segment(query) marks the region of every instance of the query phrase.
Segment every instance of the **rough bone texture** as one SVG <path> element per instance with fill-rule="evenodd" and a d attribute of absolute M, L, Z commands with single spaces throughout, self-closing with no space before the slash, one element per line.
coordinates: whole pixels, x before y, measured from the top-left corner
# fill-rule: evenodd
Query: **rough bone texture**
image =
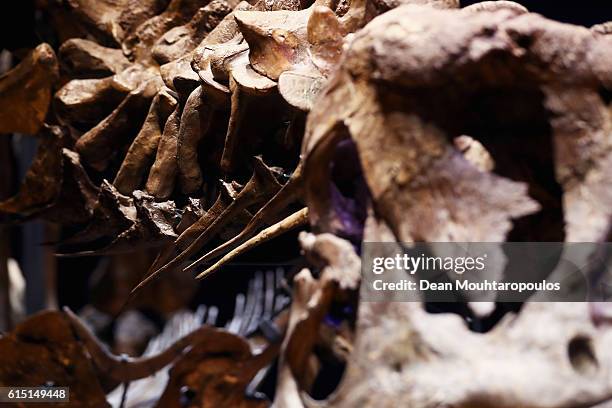
<path fill-rule="evenodd" d="M 457 0 L 252 1 L 218 0 L 51 0 L 40 3 L 51 13 L 61 45 L 56 52 L 43 43 L 0 78 L 0 133 L 22 132 L 39 137 L 39 151 L 16 196 L 0 203 L 0 220 L 14 222 L 36 217 L 82 229 L 56 246 L 59 254 L 77 256 L 159 250 L 158 256 L 132 292 L 133 297 L 162 274 L 195 272 L 203 279 L 248 250 L 291 229 L 309 226 L 312 232 L 299 235 L 307 267 L 295 275 L 287 333 L 258 353 L 252 340 L 206 327 L 149 359 L 123 360 L 108 353 L 71 313 L 46 315 L 44 324 L 56 323 L 56 330 L 44 333 L 34 330 L 40 315 L 0 340 L 22 354 L 34 349 L 52 369 L 68 350 L 77 367 L 106 385 L 146 377 L 172 362 L 169 382 L 156 406 L 180 406 L 184 387 L 193 391 L 196 406 L 265 406 L 267 402 L 245 397 L 245 390 L 258 371 L 280 354 L 274 407 L 291 408 L 304 406 L 525 407 L 551 408 L 592 406 L 612 398 L 610 328 L 605 323 L 605 307 L 580 304 L 528 304 L 483 335 L 470 331 L 458 315 L 428 315 L 420 303 L 367 303 L 359 295 L 361 242 L 518 241 L 602 242 L 609 240 L 612 202 L 612 37 L 609 23 L 586 29 L 547 20 L 510 1 L 484 2 L 460 10 Z M 321 350 L 347 366 L 343 381 L 332 397 L 317 403 L 308 398 L 321 366 Z M 97 407 L 104 404 L 98 381 L 75 385 L 75 396 L 88 387 Z M 329 324 L 339 304 L 354 313 L 340 323 Z M 76 381 L 62 368 L 51 373 L 58 380 Z M 15 380 L 0 367 L 3 384 Z M 2 356 L 11 368 L 18 365 L 13 356 Z M 42 383 L 36 371 L 27 382 Z"/>
<path fill-rule="evenodd" d="M 463 11 L 442 11 L 406 5 L 381 15 L 355 34 L 340 65 L 312 105 L 302 149 L 304 160 L 305 196 L 315 230 L 337 232 L 350 207 L 339 204 L 333 184 L 337 178 L 330 169 L 347 158 L 336 153 L 352 143 L 372 198 L 362 236 L 363 242 L 460 241 L 504 241 L 510 237 L 521 240 L 546 240 L 552 234 L 568 242 L 606 240 L 610 225 L 611 183 L 609 163 L 612 119 L 601 90 L 610 89 L 611 68 L 602 68 L 602 61 L 610 61 L 612 46 L 609 37 L 593 35 L 589 30 L 553 22 L 512 7 L 485 6 Z M 560 407 L 593 406 L 611 398 L 612 390 L 606 375 L 612 362 L 608 349 L 610 326 L 595 326 L 587 304 L 534 303 L 524 306 L 518 315 L 508 315 L 487 334 L 472 333 L 458 315 L 429 315 L 419 303 L 375 303 L 360 301 L 355 343 L 343 381 L 334 394 L 316 406 L 515 407 Z M 294 381 L 276 401 L 277 406 L 309 406 L 313 404 Z M 480 150 L 479 158 L 467 155 L 466 142 Z M 347 259 L 354 253 L 351 248 L 343 250 Z M 542 144 L 549 147 L 549 154 L 542 153 Z"/>

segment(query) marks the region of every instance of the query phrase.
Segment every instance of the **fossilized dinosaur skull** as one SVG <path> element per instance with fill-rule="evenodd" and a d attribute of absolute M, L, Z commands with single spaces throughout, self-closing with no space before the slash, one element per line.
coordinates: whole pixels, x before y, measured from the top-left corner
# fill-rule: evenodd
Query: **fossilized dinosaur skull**
<path fill-rule="evenodd" d="M 416 242 L 473 242 L 534 241 L 599 242 L 609 240 L 611 198 L 612 118 L 603 95 L 612 85 L 612 39 L 601 32 L 553 22 L 515 7 L 480 7 L 446 11 L 414 6 L 400 6 L 371 21 L 349 42 L 339 66 L 312 105 L 302 148 L 305 197 L 314 234 L 300 236 L 306 256 L 313 261 L 312 271 L 304 270 L 295 279 L 295 291 L 275 406 L 392 407 L 560 407 L 593 406 L 612 397 L 610 340 L 612 331 L 608 325 L 598 325 L 587 303 L 527 303 L 518 314 L 507 314 L 489 333 L 474 333 L 458 314 L 431 314 L 418 302 L 370 302 L 358 284 L 361 272 L 358 253 L 366 242 L 409 243 Z M 359 297 L 354 343 L 340 387 L 325 401 L 314 402 L 307 394 L 312 370 L 308 367 L 323 319 L 333 300 L 351 295 Z"/>

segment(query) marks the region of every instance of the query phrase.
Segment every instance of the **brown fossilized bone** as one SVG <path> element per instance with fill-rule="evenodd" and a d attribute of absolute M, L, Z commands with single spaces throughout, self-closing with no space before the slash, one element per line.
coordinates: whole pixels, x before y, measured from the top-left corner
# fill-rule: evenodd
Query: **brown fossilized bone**
<path fill-rule="evenodd" d="M 33 135 L 39 131 L 46 117 L 53 89 L 59 73 L 57 58 L 52 48 L 47 44 L 41 44 L 35 49 L 16 67 L 0 76 L 0 133 L 7 133 L 18 132 Z"/>
<path fill-rule="evenodd" d="M 326 215 L 317 208 L 328 196 L 316 193 L 314 185 L 321 182 L 316 169 L 321 168 L 320 161 L 330 157 L 335 144 L 332 139 L 341 140 L 347 133 L 355 143 L 367 183 L 378 208 L 400 240 L 503 240 L 511 225 L 508 221 L 536 211 L 540 205 L 527 196 L 526 186 L 515 181 L 537 184 L 525 175 L 510 173 L 496 156 L 504 154 L 500 147 L 523 121 L 539 120 L 551 127 L 549 138 L 556 147 L 554 156 L 548 159 L 554 171 L 554 181 L 562 187 L 567 240 L 602 239 L 609 215 L 601 203 L 606 202 L 603 181 L 597 174 L 605 173 L 608 160 L 610 119 L 604 103 L 597 94 L 598 86 L 609 87 L 609 71 L 601 64 L 610 57 L 605 50 L 609 41 L 606 37 L 593 37 L 587 30 L 541 22 L 536 15 L 527 14 L 516 16 L 511 11 L 501 10 L 495 13 L 476 13 L 466 19 L 474 22 L 458 32 L 443 48 L 477 47 L 479 27 L 492 26 L 495 33 L 510 33 L 503 41 L 460 59 L 451 58 L 432 43 L 446 41 L 441 33 L 433 28 L 447 26 L 452 23 L 453 12 L 428 14 L 426 9 L 410 9 L 406 6 L 400 12 L 414 14 L 413 27 L 422 27 L 422 33 L 412 34 L 402 24 L 389 21 L 387 32 L 396 33 L 398 37 L 372 35 L 376 26 L 375 22 L 356 36 L 347 52 L 342 69 L 336 72 L 310 115 L 303 152 L 306 156 L 305 173 L 312 177 L 311 198 L 315 207 L 311 209 L 314 222 Z M 540 101 L 514 117 L 505 118 L 503 113 L 496 112 L 496 119 L 506 127 L 487 135 L 482 119 L 461 111 L 462 102 L 472 98 L 487 98 L 486 93 L 504 89 L 520 82 L 524 88 L 498 101 L 490 97 L 490 103 L 500 105 L 523 93 L 539 97 Z M 495 173 L 481 172 L 467 162 L 450 142 L 469 129 L 466 133 L 480 141 L 490 153 L 496 165 Z M 418 64 L 400 46 L 404 40 L 417 50 L 431 49 Z M 583 57 L 572 63 L 563 59 L 575 41 L 581 41 L 582 46 L 572 51 L 582 53 Z M 434 107 L 441 103 L 459 108 L 455 114 L 443 116 Z M 428 219 L 426 208 L 447 208 L 436 221 Z M 584 219 L 586 208 L 591 208 L 588 218 L 601 228 L 599 232 L 578 221 Z M 474 205 L 462 206 L 460 197 L 470 200 L 480 194 L 476 190 L 488 192 Z M 455 87 L 459 99 L 446 100 L 441 90 Z M 543 51 L 547 46 L 561 49 L 555 58 Z M 549 36 L 537 36 L 534 31 L 544 23 Z M 372 135 L 391 135 L 384 144 L 379 144 Z M 576 128 L 577 118 L 585 118 L 590 127 Z M 482 70 L 499 68 L 498 75 L 487 77 Z M 399 9 L 377 20 L 383 22 L 400 13 Z M 435 184 L 439 190 L 436 195 L 429 195 L 427 187 Z M 600 194 L 585 196 L 587 189 L 603 189 Z M 532 55 L 540 61 L 539 65 L 527 61 Z M 433 64 L 443 68 L 434 71 L 426 65 Z M 427 95 L 419 93 L 423 86 L 430 89 Z M 507 173 L 514 181 L 498 179 Z M 376 72 L 377 83 L 367 79 Z M 451 176 L 453 188 L 445 192 Z M 453 200 L 443 199 L 445 194 L 453 194 Z M 467 215 L 477 207 L 478 216 Z M 591 140 L 586 148 L 579 140 Z M 486 17 L 499 19 L 487 24 Z M 488 57 L 497 52 L 503 54 L 496 58 Z M 395 86 L 398 92 L 387 88 L 387 84 Z M 526 48 L 521 40 L 532 41 Z M 602 158 L 593 162 L 588 157 Z"/>
<path fill-rule="evenodd" d="M 251 4 L 228 1 L 194 2 L 180 0 L 137 2 L 125 0 L 116 2 L 71 1 L 67 8 L 54 1 L 43 4 L 55 14 L 61 38 L 66 38 L 59 51 L 62 80 L 53 102 L 53 119 L 62 126 L 62 137 L 40 136 L 45 141 L 19 195 L 1 205 L 5 218 L 11 220 L 40 216 L 55 220 L 71 203 L 65 201 L 79 193 L 88 204 L 69 222 L 88 225 L 84 231 L 62 243 L 59 251 L 83 255 L 130 249 L 129 245 L 160 246 L 165 238 L 180 234 L 190 226 L 183 221 L 181 231 L 169 231 L 166 226 L 153 222 L 144 207 L 133 207 L 132 215 L 126 219 L 120 203 L 103 197 L 119 193 L 128 201 L 144 190 L 159 201 L 214 196 L 221 178 L 228 183 L 237 180 L 245 184 L 252 169 L 252 157 L 260 153 L 260 145 L 285 126 L 292 109 L 276 92 L 276 83 L 252 70 L 248 57 L 248 45 L 242 38 L 232 10 L 252 10 Z M 46 116 L 58 69 L 55 55 L 49 46 L 41 45 L 17 67 L 4 76 L 0 96 L 7 101 L 5 131 L 37 132 Z M 75 151 L 68 163 L 80 171 L 77 186 L 62 176 L 62 147 Z M 213 228 L 201 242 L 205 243 L 224 231 L 228 220 L 247 222 L 242 215 L 232 220 L 233 211 L 222 220 L 213 220 Z M 256 212 L 273 193 L 255 191 L 254 201 L 244 201 L 238 205 Z M 211 47 L 228 47 L 240 47 L 240 52 L 218 57 Z M 281 173 L 290 173 L 298 159 L 283 156 Z M 29 80 L 26 90 L 34 95 L 16 94 L 15 84 Z M 10 113 L 23 97 L 31 102 L 17 114 Z M 104 186 L 100 197 L 91 185 L 88 178 Z M 87 31 L 92 33 L 86 39 L 68 37 Z M 112 194 L 110 183 L 100 183 L 104 179 L 111 181 L 117 191 Z M 301 135 L 296 134 L 291 142 L 296 146 Z M 269 216 L 266 223 L 279 221 Z M 202 202 L 207 209 L 212 202 Z M 198 250 L 205 244 L 195 243 Z M 179 218 L 183 208 L 177 208 Z"/>
<path fill-rule="evenodd" d="M 64 208 L 72 208 L 69 197 L 80 196 L 86 207 L 74 221 L 86 229 L 62 243 L 58 251 L 64 254 L 89 255 L 127 250 L 131 247 L 159 247 L 176 234 L 179 248 L 192 248 L 171 263 L 178 266 L 206 249 L 206 254 L 189 269 L 220 257 L 237 247 L 229 258 L 217 259 L 219 265 L 295 224 L 281 220 L 301 207 L 288 207 L 301 199 L 302 172 L 297 157 L 305 113 L 339 61 L 347 34 L 364 25 L 367 3 L 357 1 L 349 6 L 326 2 L 263 2 L 155 0 L 140 2 L 130 0 L 94 2 L 83 0 L 68 2 L 50 1 L 43 4 L 52 15 L 61 43 L 58 54 L 61 80 L 52 104 L 51 122 L 60 124 L 66 136 L 60 146 L 72 151 L 69 161 L 81 180 L 65 194 L 60 166 L 33 166 L 31 179 L 20 194 L 2 208 L 14 219 L 39 215 L 57 221 Z M 242 214 L 233 224 L 243 224 L 243 231 L 212 249 L 205 246 L 224 231 L 234 210 L 213 221 L 205 235 L 181 234 L 190 226 L 184 222 L 154 222 L 143 205 L 124 205 L 143 190 L 159 202 L 206 198 L 201 205 L 208 210 L 219 190 L 219 181 L 246 183 L 253 168 L 253 157 L 263 154 L 267 165 L 280 168 L 279 191 L 256 192 L 257 197 L 240 200 L 232 207 Z M 28 80 L 39 80 L 36 65 L 47 60 L 41 57 L 49 47 L 43 46 L 6 77 L 14 80 L 28 70 L 35 70 Z M 42 96 L 50 94 L 56 76 L 54 56 L 45 83 L 32 85 Z M 33 182 L 43 174 L 46 189 L 54 192 L 34 197 Z M 39 118 L 27 122 L 40 127 L 50 101 L 41 98 Z M 283 226 L 271 234 L 260 231 L 278 222 Z M 458 7 L 454 2 L 434 1 L 435 7 Z M 368 13 L 370 19 L 384 10 L 375 8 Z M 101 191 L 97 198 L 88 177 Z M 50 161 L 41 148 L 40 161 Z M 291 182 L 281 185 L 293 171 Z M 182 231 L 169 231 L 180 224 Z M 177 216 L 186 209 L 176 207 Z M 18 196 L 21 205 L 13 207 Z M 279 133 L 286 133 L 281 143 Z M 254 213 L 252 220 L 243 217 Z M 3 93 L 11 97 L 8 87 Z M 131 208 L 126 219 L 125 208 Z"/>

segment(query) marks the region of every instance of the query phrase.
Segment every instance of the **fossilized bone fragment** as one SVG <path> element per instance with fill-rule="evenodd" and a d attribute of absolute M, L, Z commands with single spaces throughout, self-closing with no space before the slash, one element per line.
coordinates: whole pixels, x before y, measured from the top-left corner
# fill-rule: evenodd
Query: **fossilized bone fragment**
<path fill-rule="evenodd" d="M 204 271 L 198 274 L 197 278 L 202 279 L 219 269 L 222 266 L 240 255 L 257 246 L 290 230 L 307 224 L 307 217 L 308 213 L 306 208 L 304 208 L 275 224 L 265 229 L 233 250 L 229 252 L 222 258 L 213 265 L 209 267 Z M 203 261 L 199 259 L 195 262 L 198 264 Z"/>
<path fill-rule="evenodd" d="M 110 115 L 80 138 L 75 145 L 76 150 L 80 153 L 84 161 L 98 171 L 104 170 L 107 166 L 115 151 L 130 141 L 129 136 L 133 136 L 145 119 L 142 113 L 153 99 L 161 84 L 159 79 L 155 77 L 143 83 L 136 89 L 128 94 L 121 104 Z"/>
<path fill-rule="evenodd" d="M 155 197 L 161 199 L 166 199 L 171 195 L 174 189 L 178 171 L 177 154 L 177 148 L 181 114 L 179 105 L 177 105 L 173 113 L 169 116 L 164 128 L 157 150 L 155 161 L 152 165 L 146 185 L 146 190 Z"/>
<path fill-rule="evenodd" d="M 13 197 L 0 203 L 0 211 L 4 213 L 26 216 L 50 204 L 59 195 L 62 179 L 62 149 L 66 143 L 66 136 L 57 128 L 49 128 L 39 135 L 39 143 L 37 155 L 26 175 L 19 192 Z"/>
<path fill-rule="evenodd" d="M 591 27 L 591 31 L 592 31 L 599 34 L 607 35 L 612 33 L 612 22 L 605 22 L 607 23 L 598 24 Z"/>
<path fill-rule="evenodd" d="M 116 81 L 114 77 L 107 77 L 100 79 L 76 79 L 69 82 L 60 89 L 55 95 L 54 101 L 58 116 L 62 121 L 71 123 L 74 128 L 89 128 L 105 118 L 123 99 L 131 90 L 125 86 L 120 82 Z"/>
<path fill-rule="evenodd" d="M 529 12 L 526 8 L 520 4 L 512 1 L 504 1 L 485 1 L 478 3 L 474 4 L 464 8 L 462 11 L 469 12 L 493 11 L 506 9 L 507 10 L 511 10 L 520 14 Z"/>
<path fill-rule="evenodd" d="M 70 388 L 70 403 L 85 406 L 110 407 L 106 400 L 103 389 L 97 377 L 94 366 L 88 357 L 85 349 L 74 334 L 67 318 L 61 312 L 53 311 L 45 311 L 34 316 L 16 326 L 13 331 L 4 335 L 0 339 L 0 346 L 3 351 L 0 355 L 0 382 L 5 386 L 22 387 L 27 386 L 36 387 L 51 381 L 55 384 L 62 384 Z"/>
<path fill-rule="evenodd" d="M 293 202 L 297 200 L 302 195 L 303 179 L 302 167 L 299 164 L 292 174 L 291 178 L 287 182 L 251 219 L 242 231 L 229 240 L 204 255 L 198 259 L 198 263 L 205 263 L 219 256 L 225 252 L 228 253 L 232 252 L 236 254 L 240 252 L 236 248 L 240 246 L 253 237 L 262 226 L 275 222 L 279 214 Z"/>
<path fill-rule="evenodd" d="M 564 211 L 558 222 L 565 227 L 565 240 L 602 241 L 609 226 L 609 180 L 610 112 L 599 92 L 610 89 L 608 71 L 600 67 L 611 57 L 608 40 L 585 29 L 552 22 L 535 15 L 504 9 L 477 12 L 441 11 L 405 5 L 380 16 L 356 34 L 344 55 L 341 65 L 319 95 L 309 115 L 303 148 L 306 202 L 316 231 L 334 231 L 338 204 L 332 171 L 344 144 L 353 143 L 369 191 L 368 214 L 361 239 L 366 242 L 453 241 L 503 241 L 521 218 L 549 207 L 549 202 L 536 202 L 532 196 L 547 183 L 557 184 Z M 507 315 L 490 333 L 472 333 L 460 317 L 452 314 L 429 314 L 420 303 L 367 302 L 363 291 L 358 311 L 356 340 L 342 384 L 326 401 L 314 403 L 305 395 L 304 362 L 280 373 L 276 406 L 364 406 L 551 407 L 592 406 L 612 398 L 612 389 L 604 377 L 611 360 L 605 344 L 610 335 L 609 328 L 592 324 L 588 304 L 536 303 L 525 305 L 517 315 Z M 523 153 L 541 140 L 554 147 L 555 154 L 545 158 L 549 181 L 535 180 L 509 170 L 508 160 L 517 160 L 509 144 L 521 141 Z M 300 303 L 302 291 L 313 304 L 318 298 L 305 289 L 317 284 L 308 273 L 298 275 L 305 283 L 296 285 L 294 304 Z M 484 100 L 492 108 L 487 115 L 472 115 L 461 107 Z M 515 97 L 525 101 L 528 93 L 533 98 L 524 110 L 504 110 L 504 102 Z M 467 148 L 475 141 L 480 157 L 470 157 Z M 506 90 L 503 102 L 489 96 L 498 89 Z M 467 367 L 476 364 L 475 375 L 464 377 Z M 517 123 L 525 134 L 545 136 L 521 139 Z M 470 210 L 461 206 L 479 206 L 478 214 L 467 215 Z M 525 87 L 516 96 L 507 90 L 515 86 Z M 493 37 L 483 34 L 487 27 L 495 27 Z M 470 204 L 480 188 L 486 193 Z M 299 354 L 285 351 L 286 360 Z M 524 164 L 536 168 L 541 164 L 533 161 Z M 348 259 L 351 247 L 341 250 Z M 457 93 L 446 99 L 450 89 Z M 493 68 L 497 75 L 486 75 Z M 570 54 L 583 55 L 576 60 Z"/>
<path fill-rule="evenodd" d="M 234 191 L 231 185 L 222 182 L 222 185 L 218 197 L 210 208 L 182 232 L 173 243 L 168 245 L 162 249 L 151 266 L 149 275 L 170 262 L 172 258 L 186 250 L 198 236 L 203 233 L 214 220 L 218 218 L 233 201 L 238 193 Z"/>
<path fill-rule="evenodd" d="M 599 135 L 606 134 L 610 119 L 601 101 L 582 86 L 593 81 L 606 87 L 606 78 L 595 64 L 589 64 L 596 54 L 600 60 L 605 37 L 594 37 L 586 30 L 540 21 L 534 14 L 517 15 L 504 9 L 493 13 L 480 12 L 472 15 L 470 24 L 459 23 L 454 11 L 433 12 L 429 9 L 405 6 L 378 18 L 356 35 L 345 57 L 344 68 L 338 71 L 311 114 L 303 152 L 310 152 L 338 131 L 331 127 L 342 121 L 356 143 L 366 179 L 373 197 L 402 241 L 460 239 L 503 240 L 511 225 L 510 220 L 537 211 L 538 207 L 526 194 L 526 186 L 481 172 L 465 161 L 449 143 L 449 138 L 467 122 L 472 126 L 481 126 L 468 115 L 457 112 L 454 122 L 436 118 L 436 110 L 424 101 L 442 98 L 439 87 L 460 87 L 479 69 L 485 69 L 499 60 L 486 61 L 485 55 L 474 52 L 465 60 L 450 57 L 454 49 L 473 46 L 479 40 L 478 27 L 494 24 L 498 33 L 513 33 L 495 47 L 517 63 L 505 64 L 507 73 L 488 78 L 482 74 L 482 90 L 494 89 L 530 78 L 538 84 L 534 91 L 549 95 L 532 109 L 546 110 L 552 104 L 563 104 L 563 93 L 575 92 L 590 101 L 572 108 L 566 105 L 559 109 L 560 120 L 548 122 L 555 134 L 553 139 L 559 153 L 551 166 L 563 165 L 563 153 L 573 142 L 562 142 L 557 126 L 570 126 L 571 120 L 560 119 L 566 114 L 591 117 L 592 129 L 582 129 L 592 151 L 607 156 L 607 141 Z M 430 208 L 436 208 L 434 218 L 448 220 L 439 231 L 436 226 L 437 221 L 426 222 L 427 228 L 418 232 L 429 215 L 422 213 L 407 223 L 410 233 L 401 226 L 413 199 L 420 204 L 446 195 L 445 204 L 431 202 Z M 410 15 L 416 25 L 421 21 L 430 20 L 423 32 L 411 35 L 393 16 L 401 14 Z M 555 47 L 560 50 L 571 48 L 576 41 L 584 44 L 576 50 L 585 56 L 570 64 L 564 57 L 569 51 L 561 51 L 553 56 L 543 50 Z M 566 219 L 570 221 L 572 212 L 584 205 L 591 206 L 593 218 L 602 209 L 595 198 L 566 206 Z M 386 153 L 371 135 L 392 135 L 383 146 L 395 146 Z M 419 63 L 401 45 L 402 41 L 410 42 L 410 50 L 431 50 L 418 57 Z M 532 68 L 525 60 L 524 52 L 542 60 L 541 68 Z M 440 28 L 458 24 L 454 35 L 446 42 Z M 577 183 L 564 183 L 557 169 L 557 179 L 566 189 L 566 201 L 572 197 L 571 190 Z M 316 171 L 307 163 L 316 163 L 318 153 L 306 157 L 306 172 L 314 175 Z M 478 191 L 488 191 L 472 204 L 462 208 L 461 199 L 479 196 Z M 512 38 L 534 38 L 535 43 L 525 49 Z M 571 220 L 566 233 L 570 238 L 578 234 L 578 224 L 574 233 Z M 380 93 L 386 84 L 394 84 L 401 92 L 390 90 Z M 607 225 L 605 210 L 594 224 Z M 543 26 L 551 35 L 539 37 L 535 32 Z M 416 89 L 423 86 L 431 88 L 429 95 L 420 94 Z M 487 143 L 500 143 L 493 137 L 482 134 Z M 440 190 L 430 197 L 427 189 L 433 185 Z M 403 189 L 411 190 L 406 202 L 401 198 Z M 428 122 L 422 121 L 419 113 L 428 110 Z M 378 83 L 367 80 L 372 73 L 377 73 Z M 486 220 L 489 216 L 491 221 L 479 227 L 475 220 Z M 570 164 L 573 173 L 584 164 Z M 607 159 L 601 159 L 595 167 L 606 166 Z M 428 134 L 422 143 L 412 138 Z M 546 69 L 552 72 L 568 72 L 554 77 Z M 567 156 L 579 161 L 580 154 Z M 478 214 L 468 215 L 477 206 Z M 315 122 L 330 125 L 316 127 Z M 462 102 L 445 101 L 444 105 Z M 451 220 L 464 220 L 455 225 Z M 560 88 L 552 86 L 556 79 Z M 515 118 L 515 124 L 525 119 Z M 431 42 L 440 42 L 440 48 Z M 498 19 L 492 23 L 488 18 Z"/>
<path fill-rule="evenodd" d="M 234 201 L 209 225 L 205 231 L 201 233 L 185 252 L 175 259 L 185 260 L 187 256 L 193 255 L 195 251 L 200 249 L 225 225 L 236 215 L 251 206 L 257 206 L 270 200 L 281 188 L 272 169 L 265 165 L 266 164 L 257 156 L 254 161 L 254 168 L 252 177 L 236 197 Z"/>
<path fill-rule="evenodd" d="M 254 70 L 275 81 L 283 71 L 288 70 L 295 65 L 302 64 L 308 62 L 307 50 L 306 25 L 312 10 L 308 9 L 299 11 L 273 11 L 269 12 L 253 11 L 241 11 L 235 12 L 235 17 L 241 31 L 250 47 L 249 59 Z"/>
<path fill-rule="evenodd" d="M 156 43 L 153 49 L 153 56 L 160 65 L 167 63 L 180 58 L 189 53 L 198 46 L 203 39 L 210 33 L 237 4 L 237 1 L 213 0 L 208 4 L 200 8 L 186 24 L 181 26 L 172 28 L 163 34 Z"/>
<path fill-rule="evenodd" d="M 223 344 L 229 340 L 235 340 L 235 336 L 229 333 L 225 333 L 215 328 L 209 327 L 204 327 L 192 332 L 171 345 L 161 353 L 150 357 L 130 359 L 123 359 L 110 353 L 72 311 L 65 307 L 64 311 L 76 333 L 87 349 L 97 367 L 105 373 L 105 375 L 116 381 L 121 382 L 131 381 L 151 375 L 181 356 L 186 348 L 202 342 L 207 343 L 213 341 L 218 344 Z"/>
<path fill-rule="evenodd" d="M 342 293 L 357 289 L 360 281 L 360 261 L 350 243 L 329 234 L 314 235 L 303 232 L 300 236 L 301 245 L 311 261 L 317 265 L 322 265 L 323 270 L 319 279 L 314 279 L 309 269 L 302 270 L 294 279 L 295 291 L 290 313 L 287 334 L 283 342 L 276 396 L 274 406 L 280 408 L 302 406 L 300 393 L 300 389 L 305 379 L 308 366 L 308 359 L 317 340 L 318 329 L 333 300 Z"/>
<path fill-rule="evenodd" d="M 104 47 L 92 41 L 74 38 L 64 42 L 60 48 L 59 53 L 59 58 L 63 67 L 73 76 L 94 77 L 101 77 L 116 74 L 127 68 L 130 64 L 129 60 L 124 56 L 121 50 L 112 48 Z"/>
<path fill-rule="evenodd" d="M 257 206 L 267 201 L 279 191 L 281 187 L 277 180 L 273 170 L 266 166 L 260 158 L 256 157 L 254 161 L 254 169 L 253 174 L 249 181 L 236 196 L 235 199 L 224 208 L 222 207 L 222 201 L 218 206 L 223 209 L 219 215 L 212 219 L 208 216 L 205 224 L 193 229 L 188 233 L 195 235 L 196 230 L 199 234 L 189 244 L 183 251 L 167 263 L 155 270 L 134 289 L 136 291 L 165 271 L 177 268 L 200 250 L 217 234 L 237 216 L 251 206 Z M 190 268 L 194 267 L 198 264 L 192 264 Z"/>
<path fill-rule="evenodd" d="M 203 180 L 198 160 L 198 155 L 197 151 L 200 139 L 206 135 L 212 119 L 213 109 L 210 105 L 211 101 L 206 98 L 202 87 L 197 87 L 190 95 L 185 104 L 180 120 L 180 126 L 177 143 L 177 160 L 181 187 L 184 193 L 195 193 L 201 186 Z"/>
<path fill-rule="evenodd" d="M 59 70 L 56 56 L 52 48 L 47 44 L 41 44 L 35 49 L 22 61 L 16 67 L 0 76 L 0 133 L 7 133 L 18 132 L 33 135 L 38 132 L 46 117 L 53 87 L 58 78 Z"/>
<path fill-rule="evenodd" d="M 168 119 L 177 106 L 177 102 L 170 90 L 166 88 L 158 93 L 153 100 L 146 118 L 144 124 L 132 143 L 126 155 L 114 181 L 115 186 L 122 194 L 128 194 L 135 190 L 141 186 L 149 168 L 153 163 L 162 135 L 165 126 Z"/>

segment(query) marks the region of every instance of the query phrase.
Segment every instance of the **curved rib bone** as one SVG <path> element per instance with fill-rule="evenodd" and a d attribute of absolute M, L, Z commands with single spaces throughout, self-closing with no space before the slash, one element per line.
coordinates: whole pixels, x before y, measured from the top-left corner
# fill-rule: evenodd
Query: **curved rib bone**
<path fill-rule="evenodd" d="M 267 202 L 254 216 L 241 232 L 228 241 L 227 241 L 206 254 L 197 261 L 200 263 L 205 263 L 235 248 L 250 238 L 264 225 L 274 222 L 275 218 L 290 204 L 302 195 L 303 181 L 302 164 L 300 163 L 289 180 L 274 197 Z"/>
<path fill-rule="evenodd" d="M 194 223 L 182 232 L 176 240 L 161 251 L 149 269 L 147 276 L 148 276 L 163 266 L 179 253 L 184 251 L 200 234 L 204 232 L 213 221 L 219 217 L 228 206 L 232 203 L 235 198 L 236 193 L 232 190 L 230 185 L 222 182 L 219 194 L 216 200 L 210 208 Z"/>
<path fill-rule="evenodd" d="M 154 356 L 138 358 L 124 357 L 118 357 L 110 353 L 91 332 L 69 308 L 64 307 L 64 311 L 77 335 L 84 344 L 98 369 L 113 380 L 124 383 L 132 381 L 152 375 L 182 355 L 185 350 L 198 344 L 227 336 L 236 337 L 231 334 L 210 326 L 205 326 L 185 336 L 178 340 L 162 352 Z"/>
<path fill-rule="evenodd" d="M 281 235 L 291 230 L 308 224 L 308 209 L 304 208 L 296 212 L 279 222 L 263 230 L 258 234 L 230 252 L 210 267 L 196 276 L 196 279 L 203 279 L 216 271 L 224 265 L 237 257 L 261 244 Z M 201 257 L 183 270 L 190 271 L 198 265 L 202 263 Z"/>
<path fill-rule="evenodd" d="M 134 288 L 131 293 L 134 293 L 149 282 L 167 270 L 178 267 L 201 249 L 226 225 L 241 212 L 251 206 L 260 204 L 266 201 L 278 191 L 281 187 L 277 181 L 271 169 L 264 164 L 261 158 L 256 157 L 254 163 L 254 171 L 253 175 L 249 181 L 236 197 L 236 198 L 192 243 L 181 253 L 169 262 L 151 274 Z"/>

